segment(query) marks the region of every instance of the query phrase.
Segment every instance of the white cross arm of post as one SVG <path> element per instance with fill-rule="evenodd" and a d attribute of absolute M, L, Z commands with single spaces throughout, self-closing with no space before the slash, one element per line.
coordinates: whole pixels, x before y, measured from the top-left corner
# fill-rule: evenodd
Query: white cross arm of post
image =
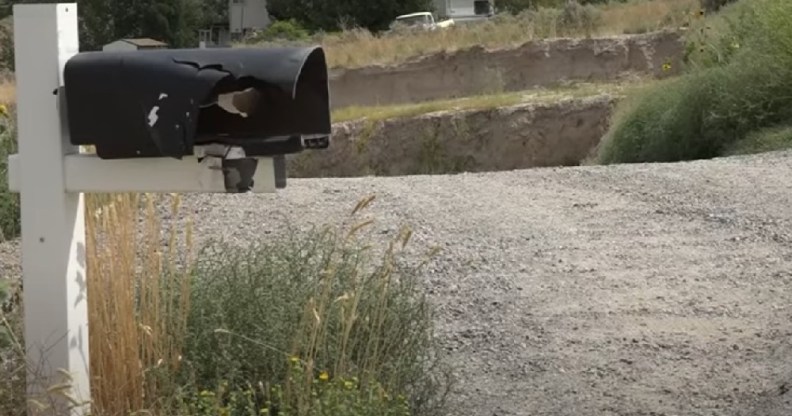
<path fill-rule="evenodd" d="M 90 412 L 90 370 L 86 259 L 83 193 L 127 192 L 210 193 L 242 192 L 271 193 L 285 186 L 284 155 L 307 149 L 328 147 L 330 127 L 327 70 L 322 48 L 294 48 L 287 50 L 176 49 L 124 52 L 79 52 L 77 3 L 20 4 L 13 7 L 17 106 L 18 154 L 9 156 L 9 188 L 20 193 L 24 318 L 24 333 L 29 369 L 27 382 L 29 398 L 51 406 L 43 411 L 29 405 L 28 414 L 84 415 Z M 216 84 L 196 84 L 194 79 L 183 79 L 187 66 Z M 49 387 L 69 383 L 69 397 L 47 395 Z M 94 144 L 98 154 L 79 153 L 82 144 Z M 127 77 L 121 85 L 112 84 L 112 77 Z M 108 88 L 117 92 L 115 100 L 104 94 Z M 135 95 L 127 102 L 116 98 L 125 94 Z"/>

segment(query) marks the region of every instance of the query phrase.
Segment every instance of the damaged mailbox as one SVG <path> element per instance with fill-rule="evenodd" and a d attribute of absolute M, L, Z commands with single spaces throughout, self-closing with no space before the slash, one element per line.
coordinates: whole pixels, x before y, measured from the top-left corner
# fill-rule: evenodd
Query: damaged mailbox
<path fill-rule="evenodd" d="M 221 158 L 228 191 L 244 191 L 250 188 L 257 157 L 274 157 L 278 187 L 285 186 L 285 155 L 311 148 L 327 148 L 331 131 L 328 73 L 324 51 L 319 47 L 306 48 L 240 49 L 171 49 L 119 52 L 88 52 L 75 55 L 65 65 L 63 90 L 71 142 L 75 145 L 95 145 L 97 156 L 104 159 L 196 156 Z"/>

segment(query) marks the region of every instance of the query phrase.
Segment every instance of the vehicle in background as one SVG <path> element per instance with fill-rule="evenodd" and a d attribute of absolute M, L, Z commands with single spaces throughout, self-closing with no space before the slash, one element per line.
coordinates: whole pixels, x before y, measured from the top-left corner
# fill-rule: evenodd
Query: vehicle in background
<path fill-rule="evenodd" d="M 450 19 L 438 22 L 436 22 L 433 14 L 429 12 L 417 12 L 396 17 L 390 28 L 392 31 L 401 28 L 405 28 L 409 30 L 429 30 L 444 29 L 454 25 L 454 21 Z"/>

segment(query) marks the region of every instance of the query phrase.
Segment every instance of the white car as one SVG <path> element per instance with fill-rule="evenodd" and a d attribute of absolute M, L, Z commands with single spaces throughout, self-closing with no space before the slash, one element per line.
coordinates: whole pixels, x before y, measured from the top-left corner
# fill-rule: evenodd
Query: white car
<path fill-rule="evenodd" d="M 412 29 L 434 30 L 438 28 L 444 29 L 454 25 L 454 21 L 451 19 L 439 22 L 435 22 L 434 16 L 429 12 L 419 12 L 398 16 L 391 25 L 391 31 L 400 26 Z"/>

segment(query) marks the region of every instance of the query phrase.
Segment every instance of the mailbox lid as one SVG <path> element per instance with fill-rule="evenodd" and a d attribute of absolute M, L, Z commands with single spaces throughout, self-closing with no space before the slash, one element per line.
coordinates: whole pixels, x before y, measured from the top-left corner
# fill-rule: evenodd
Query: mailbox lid
<path fill-rule="evenodd" d="M 256 48 L 188 49 L 81 53 L 69 59 L 64 70 L 64 88 L 71 141 L 78 145 L 95 145 L 100 158 L 114 158 L 168 156 L 178 158 L 191 154 L 194 144 L 237 139 L 266 144 L 268 139 L 296 135 L 329 135 L 331 130 L 328 77 L 325 55 L 321 47 L 260 49 Z M 253 90 L 254 98 L 246 116 L 229 112 L 218 101 L 222 94 Z"/>

